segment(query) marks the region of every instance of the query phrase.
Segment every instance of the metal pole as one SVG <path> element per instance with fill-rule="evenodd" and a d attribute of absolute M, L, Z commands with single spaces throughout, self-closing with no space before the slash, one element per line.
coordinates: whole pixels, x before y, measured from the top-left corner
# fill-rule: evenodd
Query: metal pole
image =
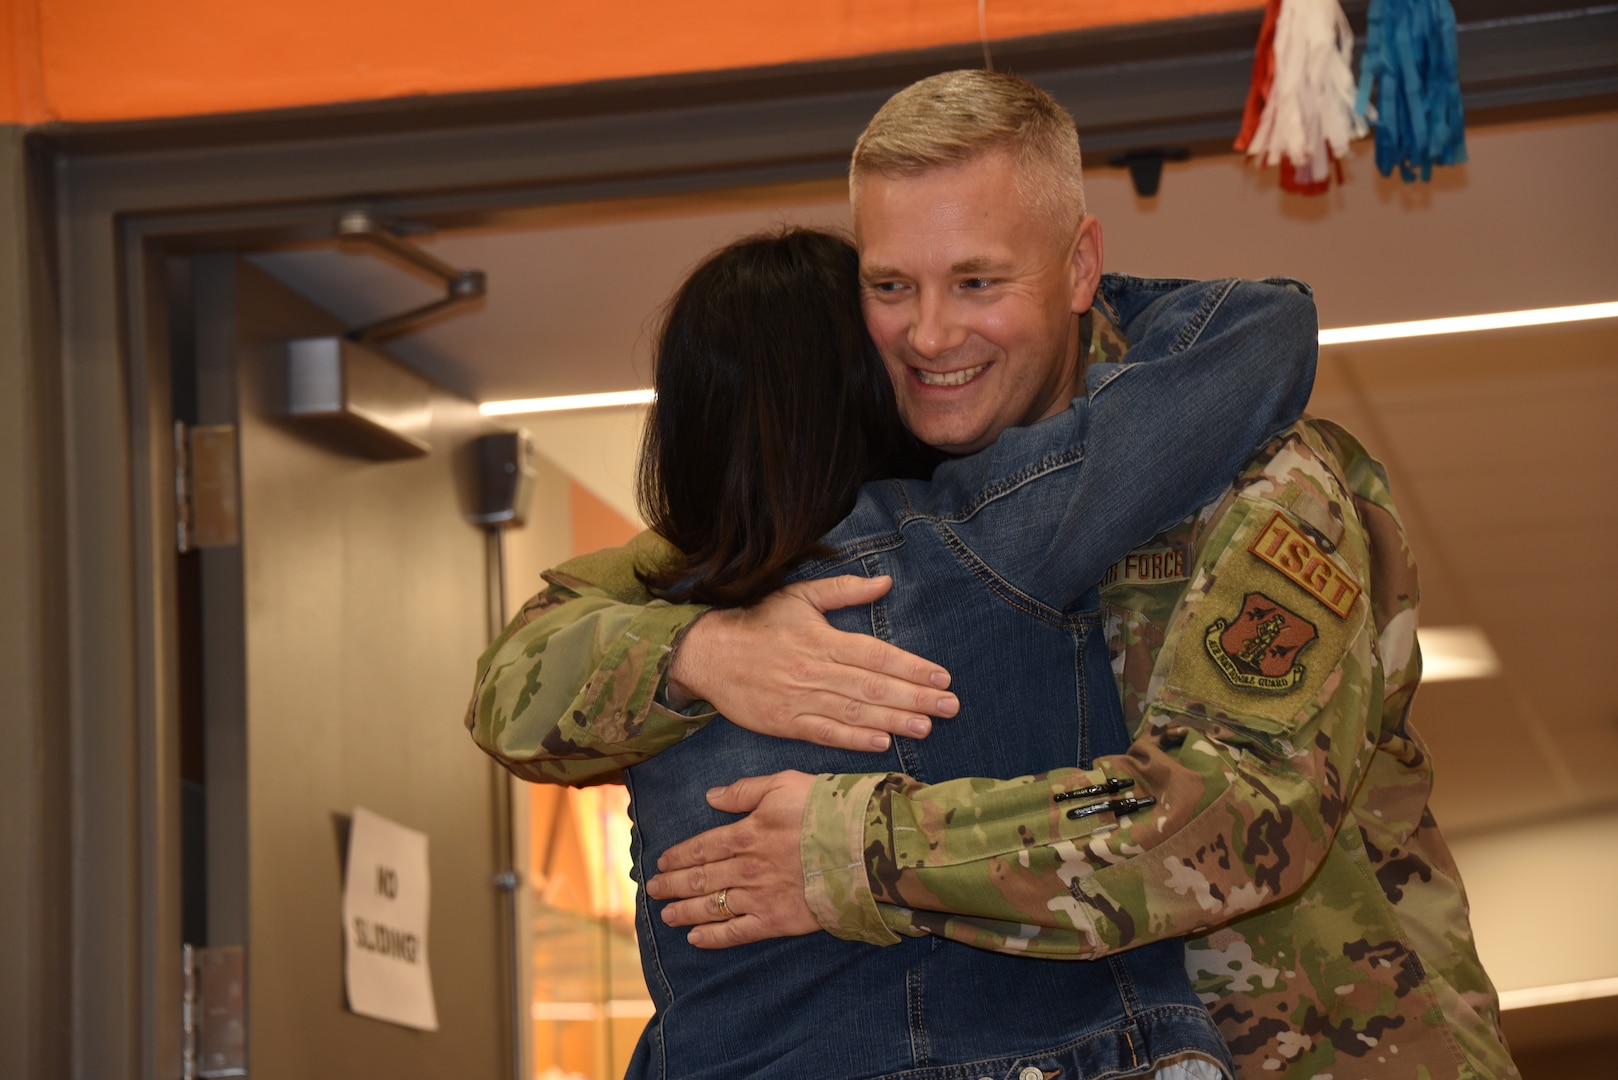
<path fill-rule="evenodd" d="M 524 1074 L 524 1032 L 528 1018 L 525 1014 L 522 975 L 524 967 L 519 951 L 522 947 L 520 890 L 524 882 L 515 864 L 512 784 L 516 782 L 498 763 L 491 762 L 496 825 L 497 863 L 502 869 L 493 877 L 493 884 L 504 896 L 507 935 L 508 993 L 510 1004 L 510 1039 L 511 1077 L 515 1080 L 527 1080 Z M 503 527 L 496 525 L 486 529 L 488 557 L 487 568 L 491 640 L 499 635 L 508 620 Z"/>

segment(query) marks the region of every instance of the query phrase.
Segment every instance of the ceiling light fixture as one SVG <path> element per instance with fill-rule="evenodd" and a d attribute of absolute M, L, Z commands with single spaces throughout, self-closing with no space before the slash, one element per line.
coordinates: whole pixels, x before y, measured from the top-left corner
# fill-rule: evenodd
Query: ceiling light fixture
<path fill-rule="evenodd" d="M 1618 301 L 1470 316 L 1462 316 L 1322 330 L 1318 333 L 1321 346 L 1560 323 L 1618 317 Z M 479 408 L 483 415 L 509 415 L 650 404 L 656 395 L 651 389 L 629 391 L 483 402 Z"/>
<path fill-rule="evenodd" d="M 1501 1010 L 1509 1010 L 1595 999 L 1618 995 L 1618 976 L 1561 984 L 1501 991 L 1499 995 Z"/>
<path fill-rule="evenodd" d="M 485 416 L 523 414 L 620 406 L 646 405 L 654 400 L 655 392 L 649 389 L 627 391 L 485 402 L 478 407 Z"/>
<path fill-rule="evenodd" d="M 595 1021 L 604 1018 L 649 1018 L 655 1014 L 655 1005 L 648 999 L 611 999 L 602 1004 L 591 1002 L 536 1001 L 532 1003 L 531 1012 L 534 1019 L 542 1021 L 573 1020 Z"/>
<path fill-rule="evenodd" d="M 1562 307 L 1527 310 L 1482 315 L 1462 316 L 1324 330 L 1319 331 L 1319 344 L 1323 346 L 1350 343 L 1540 325 L 1618 317 L 1618 301 Z"/>
<path fill-rule="evenodd" d="M 1501 663 L 1483 631 L 1475 626 L 1440 627 L 1419 627 L 1417 634 L 1422 657 L 1422 682 L 1427 683 L 1492 677 L 1500 673 Z"/>

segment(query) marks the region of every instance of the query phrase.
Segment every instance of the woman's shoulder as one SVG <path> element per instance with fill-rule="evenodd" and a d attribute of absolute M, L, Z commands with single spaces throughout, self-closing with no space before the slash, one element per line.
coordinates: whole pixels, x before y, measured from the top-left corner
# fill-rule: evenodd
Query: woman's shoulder
<path fill-rule="evenodd" d="M 977 453 L 949 460 L 938 467 L 929 482 L 906 482 L 907 508 L 914 514 L 948 520 L 961 520 L 971 516 L 985 505 L 1050 472 L 1076 464 L 1083 459 L 1088 407 L 1085 397 L 1077 397 L 1060 413 L 1028 426 L 1008 428 L 991 444 Z"/>

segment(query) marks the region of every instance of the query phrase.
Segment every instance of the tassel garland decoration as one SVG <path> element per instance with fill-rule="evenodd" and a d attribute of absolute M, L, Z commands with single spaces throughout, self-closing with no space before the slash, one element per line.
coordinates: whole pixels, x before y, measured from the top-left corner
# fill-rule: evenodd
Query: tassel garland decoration
<path fill-rule="evenodd" d="M 1366 118 L 1356 107 L 1355 85 L 1351 66 L 1354 36 L 1338 0 L 1270 0 L 1260 34 L 1243 127 L 1235 147 L 1263 166 L 1281 165 L 1281 184 L 1285 190 L 1314 194 L 1326 192 L 1335 169 L 1341 182 L 1340 161 L 1349 156 L 1349 141 L 1367 134 Z"/>
<path fill-rule="evenodd" d="M 1430 180 L 1433 166 L 1464 163 L 1467 159 L 1464 137 L 1464 119 L 1458 76 L 1455 14 L 1449 0 L 1370 0 L 1367 41 L 1362 61 L 1355 109 L 1376 124 L 1375 153 L 1378 170 L 1387 177 L 1396 165 L 1404 181 Z M 1374 107 L 1370 104 L 1373 85 L 1378 98 Z"/>
<path fill-rule="evenodd" d="M 1273 82 L 1275 30 L 1283 0 L 1268 0 L 1255 51 L 1253 71 L 1244 110 L 1242 125 L 1234 146 L 1239 152 L 1248 150 L 1263 113 Z"/>

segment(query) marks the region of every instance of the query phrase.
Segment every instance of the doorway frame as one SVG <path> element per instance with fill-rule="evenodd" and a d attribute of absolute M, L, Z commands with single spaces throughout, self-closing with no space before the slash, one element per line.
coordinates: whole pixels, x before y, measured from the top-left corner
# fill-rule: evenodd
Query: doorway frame
<path fill-rule="evenodd" d="M 263 247 L 332 237 L 341 211 L 361 205 L 376 214 L 450 226 L 520 223 L 525 210 L 575 202 L 684 194 L 839 177 L 861 127 L 892 91 L 928 73 L 982 63 L 976 43 L 904 54 L 510 93 L 395 101 L 258 115 L 35 129 L 28 137 L 41 299 L 27 317 L 36 366 L 48 376 L 38 389 L 39 547 L 51 549 L 37 620 L 48 688 L 59 688 L 66 707 L 25 719 L 40 730 L 46 773 L 68 787 L 51 797 L 63 820 L 41 829 L 66 847 L 40 885 L 43 908 L 61 912 L 21 927 L 44 938 L 39 983 L 64 1014 L 39 1034 L 38 1074 L 89 1077 L 178 1076 L 180 1033 L 180 852 L 178 696 L 170 397 L 163 264 L 173 254 Z M 1113 153 L 1167 146 L 1222 153 L 1240 118 L 1260 12 L 995 43 L 996 60 L 1043 83 L 1077 115 L 1091 162 Z M 1618 108 L 1617 16 L 1608 11 L 1541 21 L 1528 0 L 1500 0 L 1468 34 L 1466 102 L 1471 123 Z M 1365 3 L 1344 5 L 1362 27 Z"/>

